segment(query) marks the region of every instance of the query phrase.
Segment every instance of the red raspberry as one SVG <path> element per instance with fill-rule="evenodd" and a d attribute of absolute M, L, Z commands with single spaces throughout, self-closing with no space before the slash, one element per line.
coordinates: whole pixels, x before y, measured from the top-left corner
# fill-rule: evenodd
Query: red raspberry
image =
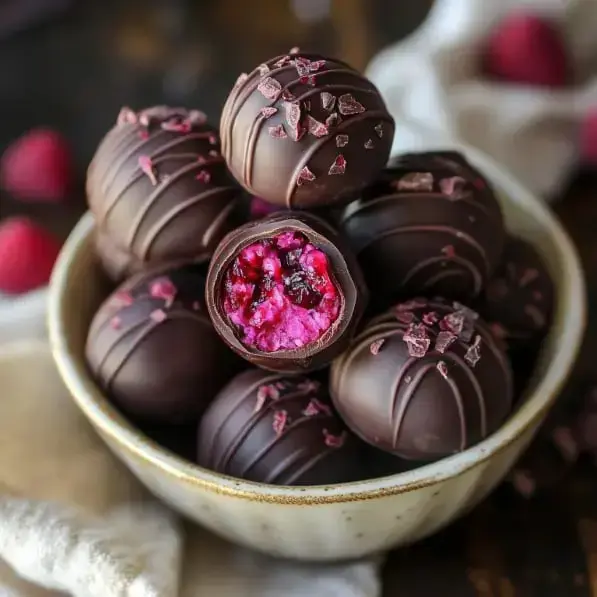
<path fill-rule="evenodd" d="M 21 294 L 35 289 L 48 283 L 53 266 L 60 249 L 60 244 L 58 240 L 42 227 L 31 220 L 23 217 L 13 217 L 0 222 L 0 291 L 9 294 Z"/>
<path fill-rule="evenodd" d="M 518 12 L 511 15 L 504 20 L 491 35 L 487 43 L 483 64 L 485 73 L 493 78 L 514 83 L 545 87 L 559 88 L 567 86 L 570 81 L 571 71 L 570 59 L 562 37 L 554 24 L 536 15 Z"/>
<path fill-rule="evenodd" d="M 0 164 L 0 178 L 3 188 L 15 197 L 24 201 L 36 201 L 53 202 L 65 199 L 71 190 L 73 175 L 73 168 L 70 150 L 66 141 L 59 133 L 49 129 L 40 128 L 31 130 L 11 144 L 3 154 Z"/>

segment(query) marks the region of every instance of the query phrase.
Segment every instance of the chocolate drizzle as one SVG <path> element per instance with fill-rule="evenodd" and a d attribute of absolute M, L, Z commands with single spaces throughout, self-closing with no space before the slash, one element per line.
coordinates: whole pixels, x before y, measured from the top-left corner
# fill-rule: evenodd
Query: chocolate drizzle
<path fill-rule="evenodd" d="M 100 228 L 120 250 L 134 255 L 140 262 L 161 263 L 211 253 L 223 235 L 240 223 L 237 213 L 241 191 L 228 175 L 223 157 L 219 154 L 219 142 L 216 130 L 209 126 L 200 111 L 155 107 L 137 113 L 124 109 L 117 124 L 102 141 L 88 170 L 87 185 L 88 202 Z"/>
<path fill-rule="evenodd" d="M 502 349 L 488 327 L 470 309 L 438 300 L 419 299 L 401 305 L 373 320 L 355 340 L 347 352 L 332 364 L 330 390 L 335 406 L 349 427 L 365 441 L 402 457 L 415 460 L 432 460 L 463 450 L 484 438 L 501 424 L 511 408 L 513 390 L 510 368 Z M 382 341 L 381 350 L 370 350 Z M 448 346 L 444 340 L 447 334 L 452 338 Z M 413 315 L 405 319 L 404 314 Z"/>
<path fill-rule="evenodd" d="M 307 208 L 339 202 L 355 194 L 383 168 L 389 155 L 394 133 L 394 124 L 377 89 L 365 78 L 345 63 L 316 55 L 299 53 L 274 58 L 256 69 L 231 91 L 223 110 L 220 126 L 223 154 L 232 173 L 248 191 L 273 203 L 290 208 Z M 337 159 L 336 138 L 341 133 L 351 141 L 344 146 L 346 170 L 330 169 Z M 314 174 L 308 185 L 300 174 L 306 168 Z M 365 144 L 374 134 L 381 140 L 368 150 Z M 342 173 L 342 177 L 329 176 Z"/>
<path fill-rule="evenodd" d="M 502 249 L 504 236 L 503 220 L 499 205 L 492 191 L 462 155 L 454 152 L 437 152 L 418 154 L 407 154 L 393 160 L 375 183 L 364 192 L 362 198 L 346 207 L 339 228 L 347 236 L 363 267 L 372 293 L 391 301 L 419 294 L 464 300 L 478 295 L 497 264 Z"/>
<path fill-rule="evenodd" d="M 227 349 L 214 331 L 204 305 L 204 276 L 200 267 L 192 265 L 174 269 L 157 270 L 149 274 L 134 277 L 123 285 L 106 300 L 93 319 L 87 340 L 86 351 L 87 362 L 96 380 L 117 405 L 132 414 L 159 421 L 186 422 L 196 419 L 229 377 L 231 371 L 238 370 L 239 362 L 232 352 Z"/>
<path fill-rule="evenodd" d="M 341 482 L 353 479 L 358 465 L 357 451 L 358 442 L 345 428 L 333 410 L 324 387 L 316 381 L 301 377 L 289 377 L 253 369 L 239 374 L 220 393 L 206 412 L 199 429 L 198 461 L 201 465 L 221 473 L 260 482 L 288 485 L 303 485 Z"/>

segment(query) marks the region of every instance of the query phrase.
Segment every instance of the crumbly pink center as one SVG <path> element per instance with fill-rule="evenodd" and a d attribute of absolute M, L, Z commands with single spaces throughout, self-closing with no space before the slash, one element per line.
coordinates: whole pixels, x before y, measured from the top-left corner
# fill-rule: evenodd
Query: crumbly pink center
<path fill-rule="evenodd" d="M 295 231 L 287 231 L 269 239 L 261 240 L 243 248 L 225 273 L 223 308 L 230 321 L 237 329 L 244 344 L 264 352 L 273 352 L 304 347 L 318 340 L 333 324 L 340 312 L 340 294 L 332 278 L 328 258 L 324 252 L 310 243 L 304 235 Z"/>

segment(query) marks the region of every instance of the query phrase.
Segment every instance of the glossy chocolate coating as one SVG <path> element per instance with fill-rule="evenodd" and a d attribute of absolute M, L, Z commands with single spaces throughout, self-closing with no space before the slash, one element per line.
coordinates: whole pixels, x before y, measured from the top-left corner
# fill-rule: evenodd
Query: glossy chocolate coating
<path fill-rule="evenodd" d="M 228 234 L 219 245 L 211 260 L 207 276 L 206 293 L 207 307 L 216 330 L 231 348 L 251 363 L 268 370 L 291 373 L 311 371 L 324 367 L 348 347 L 366 306 L 368 294 L 360 269 L 350 250 L 329 224 L 311 214 L 283 212 L 258 221 L 250 222 Z M 302 233 L 314 245 L 323 251 L 328 258 L 335 283 L 341 295 L 341 306 L 339 316 L 318 340 L 299 348 L 266 352 L 244 345 L 239 338 L 237 329 L 229 320 L 222 307 L 225 274 L 233 260 L 244 247 L 259 240 L 271 238 L 284 231 L 296 231 Z"/>
<path fill-rule="evenodd" d="M 487 286 L 483 299 L 480 303 L 479 310 L 485 320 L 492 324 L 495 333 L 504 339 L 510 349 L 516 352 L 521 350 L 537 348 L 549 328 L 553 311 L 554 295 L 553 281 L 541 259 L 533 247 L 523 240 L 511 237 L 506 244 L 500 265 Z"/>
<path fill-rule="evenodd" d="M 433 460 L 461 451 L 485 438 L 500 426 L 510 411 L 512 403 L 512 377 L 508 361 L 499 342 L 492 334 L 490 328 L 469 309 L 437 300 L 416 299 L 400 305 L 372 321 L 359 335 L 348 350 L 332 364 L 329 390 L 340 416 L 355 433 L 370 444 L 404 458 L 415 460 Z"/>
<path fill-rule="evenodd" d="M 107 234 L 100 230 L 96 229 L 94 233 L 94 248 L 97 259 L 103 271 L 111 281 L 117 284 L 120 283 L 132 275 L 139 273 L 143 270 L 145 264 L 139 260 L 129 252 L 115 245 Z"/>
<path fill-rule="evenodd" d="M 212 326 L 204 305 L 205 276 L 200 266 L 184 266 L 173 270 L 162 270 L 134 277 L 116 290 L 102 305 L 93 319 L 87 339 L 86 356 L 89 367 L 97 382 L 112 400 L 125 412 L 159 422 L 189 422 L 197 419 L 219 390 L 242 363 L 221 341 Z"/>
<path fill-rule="evenodd" d="M 365 273 L 372 295 L 385 300 L 386 304 L 415 296 L 442 296 L 449 299 L 466 300 L 478 295 L 499 261 L 505 235 L 502 214 L 496 197 L 485 179 L 458 152 L 435 152 L 403 155 L 393 159 L 377 181 L 364 192 L 362 198 L 347 206 L 340 220 L 340 230 L 348 239 Z"/>
<path fill-rule="evenodd" d="M 276 57 L 259 66 L 249 74 L 241 76 L 232 90 L 223 109 L 220 125 L 222 152 L 233 175 L 249 192 L 277 205 L 294 209 L 319 207 L 349 200 L 378 175 L 388 160 L 394 134 L 394 123 L 376 87 L 353 68 L 340 61 L 311 54 L 297 53 Z"/>
<path fill-rule="evenodd" d="M 99 146 L 89 168 L 87 178 L 87 199 L 98 225 L 111 240 L 116 249 L 132 255 L 141 263 L 155 265 L 183 259 L 193 259 L 202 254 L 210 254 L 223 236 L 242 222 L 239 208 L 242 191 L 228 173 L 222 156 L 217 131 L 206 122 L 203 114 L 198 111 L 155 107 L 137 113 L 124 108 L 115 127 L 109 131 Z"/>
<path fill-rule="evenodd" d="M 258 482 L 286 485 L 321 485 L 354 480 L 360 476 L 359 442 L 345 427 L 334 411 L 324 386 L 318 382 L 302 377 L 289 377 L 256 369 L 251 369 L 239 374 L 220 392 L 205 414 L 200 424 L 198 439 L 198 461 L 200 465 L 223 474 Z"/>

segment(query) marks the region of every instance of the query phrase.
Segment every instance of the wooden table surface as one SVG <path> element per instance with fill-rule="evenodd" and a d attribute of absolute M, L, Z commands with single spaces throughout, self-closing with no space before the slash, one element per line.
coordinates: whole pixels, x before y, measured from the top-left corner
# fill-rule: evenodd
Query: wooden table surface
<path fill-rule="evenodd" d="M 250 4 L 231 0 L 188 2 L 178 0 L 128 1 L 105 0 L 101 3 L 76 3 L 75 10 L 62 20 L 4 41 L 0 46 L 0 64 L 3 74 L 0 109 L 7 117 L 0 122 L 0 147 L 32 125 L 47 124 L 62 129 L 73 145 L 81 177 L 99 139 L 124 103 L 137 108 L 159 102 L 189 104 L 204 108 L 214 120 L 232 81 L 240 71 L 295 44 L 318 51 L 331 52 L 363 68 L 376 50 L 414 27 L 424 14 L 431 0 L 396 4 L 390 0 L 343 0 L 331 2 L 328 16 L 321 22 L 302 22 L 290 8 L 302 3 L 277 0 L 253 0 Z M 392 553 L 384 569 L 384 597 L 597 597 L 597 470 L 591 463 L 583 462 L 560 475 L 559 483 L 526 501 L 505 485 L 468 517 L 424 543 Z M 576 177 L 555 208 L 576 242 L 589 278 L 590 305 L 597 305 L 596 289 L 591 286 L 592 272 L 597 271 L 597 176 L 587 174 Z M 25 206 L 0 193 L 0 217 L 25 212 L 64 236 L 85 208 L 81 190 L 68 206 Z M 597 318 L 591 310 L 587 338 L 574 378 L 596 376 Z"/>

